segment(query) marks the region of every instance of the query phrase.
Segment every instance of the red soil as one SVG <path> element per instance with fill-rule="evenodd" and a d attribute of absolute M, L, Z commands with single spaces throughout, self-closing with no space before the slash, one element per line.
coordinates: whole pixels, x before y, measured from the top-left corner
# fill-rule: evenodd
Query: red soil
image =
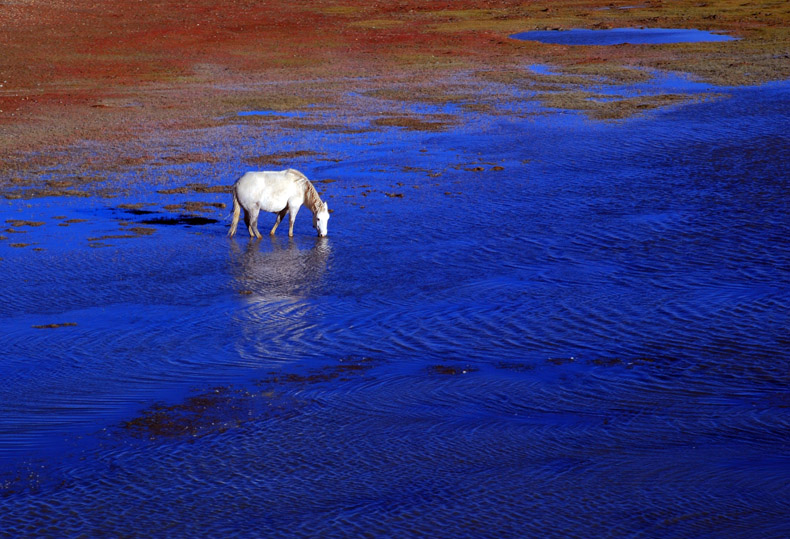
<path fill-rule="evenodd" d="M 726 0 L 708 9 L 705 4 L 682 0 L 665 5 L 659 0 L 649 0 L 641 10 L 600 9 L 612 5 L 611 0 L 532 1 L 480 0 L 371 2 L 367 0 L 317 0 L 312 2 L 232 0 L 226 2 L 169 0 L 140 1 L 118 0 L 20 0 L 4 3 L 0 9 L 0 155 L 18 157 L 38 148 L 64 147 L 81 140 L 135 139 L 141 133 L 171 131 L 211 124 L 217 117 L 237 109 L 253 87 L 268 99 L 283 99 L 282 108 L 294 107 L 307 102 L 330 103 L 349 88 L 345 78 L 380 76 L 382 85 L 395 81 L 422 87 L 440 83 L 458 70 L 501 69 L 537 62 L 576 66 L 614 64 L 644 65 L 693 70 L 714 79 L 749 68 L 753 79 L 788 78 L 787 31 L 790 10 L 783 2 Z M 639 24 L 687 26 L 727 30 L 747 38 L 729 48 L 700 46 L 684 48 L 582 47 L 546 46 L 507 39 L 508 34 L 533 28 L 577 26 L 595 27 Z M 304 87 L 290 85 L 285 96 L 259 87 L 263 81 L 305 81 Z"/>

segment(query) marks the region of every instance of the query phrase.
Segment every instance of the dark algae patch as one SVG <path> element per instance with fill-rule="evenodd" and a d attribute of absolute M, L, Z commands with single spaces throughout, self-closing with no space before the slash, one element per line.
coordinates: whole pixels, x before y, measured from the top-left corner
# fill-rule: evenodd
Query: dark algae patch
<path fill-rule="evenodd" d="M 661 94 L 629 97 L 629 96 L 601 94 L 576 90 L 560 90 L 555 92 L 540 93 L 533 97 L 548 107 L 567 110 L 578 110 L 592 119 L 599 120 L 618 120 L 628 118 L 637 114 L 664 107 L 697 102 L 714 98 L 714 96 L 703 94 L 694 95 L 684 94 Z"/>
<path fill-rule="evenodd" d="M 297 408 L 290 400 L 278 397 L 271 393 L 259 391 L 251 392 L 247 390 L 230 387 L 219 387 L 209 392 L 187 398 L 184 402 L 170 405 L 157 404 L 146 410 L 139 416 L 121 424 L 121 430 L 131 436 L 148 439 L 194 437 L 223 432 L 230 428 L 237 427 L 249 420 L 275 417 L 285 418 L 297 412 Z"/>
<path fill-rule="evenodd" d="M 118 239 L 130 239 L 149 236 L 153 235 L 156 231 L 156 229 L 149 227 L 131 226 L 123 228 L 124 234 L 104 234 L 106 235 L 88 237 L 86 241 L 93 242 L 100 242 L 105 240 Z"/>
<path fill-rule="evenodd" d="M 158 190 L 157 193 L 169 195 L 172 194 L 208 193 L 230 193 L 230 185 L 211 185 L 196 183 L 192 183 L 185 186 Z"/>
<path fill-rule="evenodd" d="M 455 117 L 446 115 L 425 115 L 421 116 L 389 116 L 375 119 L 372 123 L 376 126 L 381 127 L 396 127 L 414 131 L 424 131 L 428 132 L 437 131 L 437 132 L 446 130 L 456 123 Z"/>
<path fill-rule="evenodd" d="M 148 236 L 153 234 L 156 232 L 156 228 L 147 227 L 132 226 L 125 229 L 131 232 L 137 236 Z"/>
<path fill-rule="evenodd" d="M 46 223 L 42 221 L 33 221 L 23 220 L 9 219 L 5 222 L 14 227 L 21 227 L 25 226 L 32 227 L 38 227 L 42 226 Z"/>
<path fill-rule="evenodd" d="M 375 367 L 378 361 L 372 358 L 366 358 L 356 359 L 351 358 L 342 360 L 337 364 L 313 369 L 305 373 L 273 373 L 268 377 L 255 383 L 259 386 L 275 388 L 282 385 L 291 386 L 306 386 L 331 382 L 337 380 L 348 380 L 353 376 L 363 374 Z"/>
<path fill-rule="evenodd" d="M 480 370 L 476 367 L 468 365 L 460 366 L 439 364 L 428 367 L 428 372 L 437 375 L 446 375 L 453 376 L 467 374 Z"/>
<path fill-rule="evenodd" d="M 84 223 L 90 221 L 87 219 L 76 218 L 70 219 L 65 219 L 65 218 L 57 225 L 60 226 L 65 227 L 69 226 L 73 224 L 79 224 Z"/>
<path fill-rule="evenodd" d="M 139 215 L 153 212 L 149 210 L 143 210 L 148 204 L 140 203 L 126 203 L 118 205 L 118 208 L 126 211 L 132 214 Z"/>
<path fill-rule="evenodd" d="M 192 212 L 208 212 L 226 208 L 226 203 L 215 202 L 188 201 L 180 204 L 170 204 L 163 206 L 163 209 L 170 211 L 181 210 Z"/>
<path fill-rule="evenodd" d="M 296 160 L 300 160 L 313 159 L 324 154 L 310 150 L 295 150 L 297 151 L 278 152 L 250 157 L 246 159 L 249 164 L 260 166 L 274 166 L 276 167 L 289 165 Z"/>
<path fill-rule="evenodd" d="M 77 323 L 65 322 L 67 323 L 54 323 L 42 325 L 33 325 L 32 327 L 36 329 L 55 329 L 63 327 L 72 327 L 77 326 Z"/>
<path fill-rule="evenodd" d="M 135 437 L 148 439 L 194 437 L 223 432 L 231 428 L 242 426 L 246 422 L 267 419 L 287 419 L 300 413 L 300 409 L 310 404 L 308 400 L 294 396 L 294 389 L 337 381 L 350 380 L 367 372 L 374 367 L 376 362 L 371 359 L 366 358 L 358 360 L 343 360 L 339 364 L 314 369 L 304 373 L 276 373 L 255 383 L 256 389 L 236 388 L 232 386 L 218 387 L 206 392 L 191 396 L 178 404 L 156 404 L 145 410 L 137 417 L 121 424 L 121 431 Z"/>
<path fill-rule="evenodd" d="M 196 226 L 218 223 L 218 220 L 201 216 L 189 215 L 179 215 L 175 217 L 156 217 L 143 220 L 141 222 L 145 224 L 171 226 L 175 225 Z"/>
<path fill-rule="evenodd" d="M 530 372 L 536 370 L 536 365 L 531 363 L 520 362 L 514 361 L 501 361 L 496 364 L 496 368 L 499 369 L 517 372 Z"/>

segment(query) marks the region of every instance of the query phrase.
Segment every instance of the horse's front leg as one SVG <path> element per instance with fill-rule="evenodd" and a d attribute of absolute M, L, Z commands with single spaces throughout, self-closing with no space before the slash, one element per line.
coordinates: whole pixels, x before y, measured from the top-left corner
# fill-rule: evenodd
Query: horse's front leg
<path fill-rule="evenodd" d="M 288 208 L 286 207 L 281 211 L 277 213 L 276 221 L 275 222 L 273 227 L 270 232 L 270 235 L 274 235 L 276 230 L 278 227 L 280 223 L 287 213 L 288 212 Z"/>
<path fill-rule="evenodd" d="M 290 210 L 289 234 L 289 237 L 293 237 L 293 229 L 296 217 L 297 214 L 299 210 L 299 206 L 298 206 Z"/>

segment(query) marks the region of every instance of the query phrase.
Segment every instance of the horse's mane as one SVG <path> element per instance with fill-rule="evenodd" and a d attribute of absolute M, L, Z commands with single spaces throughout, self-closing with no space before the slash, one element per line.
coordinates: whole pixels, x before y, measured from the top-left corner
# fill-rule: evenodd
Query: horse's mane
<path fill-rule="evenodd" d="M 305 204 L 311 211 L 315 212 L 315 210 L 318 206 L 322 202 L 318 193 L 315 188 L 305 175 L 297 170 L 293 169 L 287 169 L 285 173 L 295 176 L 297 182 L 304 188 L 305 198 Z"/>

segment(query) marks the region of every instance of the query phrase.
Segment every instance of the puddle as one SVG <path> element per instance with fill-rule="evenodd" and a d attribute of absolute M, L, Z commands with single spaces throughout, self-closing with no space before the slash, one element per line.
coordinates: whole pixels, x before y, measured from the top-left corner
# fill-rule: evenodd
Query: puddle
<path fill-rule="evenodd" d="M 613 28 L 615 29 L 599 30 L 583 29 L 532 31 L 514 34 L 509 37 L 516 39 L 540 42 L 550 44 L 575 45 L 595 45 L 606 46 L 624 44 L 665 44 L 732 41 L 736 38 L 722 34 L 693 29 L 636 28 Z"/>
<path fill-rule="evenodd" d="M 553 67 L 548 65 L 542 64 L 532 64 L 526 67 L 531 72 L 538 75 L 552 76 L 555 75 L 562 75 L 562 73 L 552 68 Z"/>
<path fill-rule="evenodd" d="M 649 7 L 647 4 L 633 4 L 635 5 L 619 6 L 614 6 L 614 5 L 597 8 L 595 9 L 599 11 L 612 10 L 622 10 L 641 9 Z"/>

